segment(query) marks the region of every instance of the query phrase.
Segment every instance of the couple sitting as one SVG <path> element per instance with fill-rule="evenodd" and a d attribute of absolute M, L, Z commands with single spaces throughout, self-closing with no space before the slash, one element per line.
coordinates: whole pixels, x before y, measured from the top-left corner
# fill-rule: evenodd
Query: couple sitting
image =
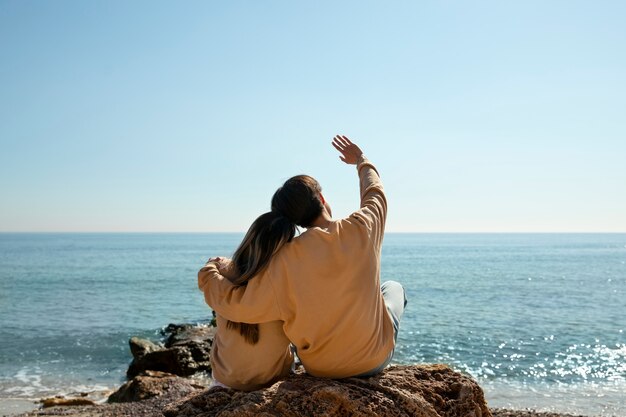
<path fill-rule="evenodd" d="M 232 258 L 213 258 L 198 272 L 198 283 L 208 305 L 216 311 L 218 325 L 211 352 L 211 359 L 214 384 L 246 391 L 260 389 L 289 374 L 294 360 L 292 344 L 307 373 L 314 376 L 336 378 L 373 375 L 381 371 L 391 360 L 394 352 L 399 323 L 406 304 L 404 290 L 398 282 L 389 281 L 380 286 L 380 264 L 387 205 L 381 181 L 375 168 L 363 155 L 362 151 L 345 136 L 335 136 L 332 144 L 341 154 L 340 159 L 347 164 L 356 165 L 360 181 L 361 208 L 345 219 L 332 220 L 330 207 L 322 195 L 320 185 L 311 177 L 302 175 L 291 178 L 277 190 L 272 199 L 271 210 L 255 220 Z M 296 226 L 307 228 L 305 232 L 296 237 Z"/>

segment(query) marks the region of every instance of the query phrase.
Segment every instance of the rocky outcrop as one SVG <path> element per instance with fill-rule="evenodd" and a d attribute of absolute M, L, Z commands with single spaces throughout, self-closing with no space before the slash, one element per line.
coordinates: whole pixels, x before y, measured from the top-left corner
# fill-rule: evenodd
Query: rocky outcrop
<path fill-rule="evenodd" d="M 164 329 L 163 333 L 166 338 L 164 345 L 157 344 L 145 339 L 134 337 L 130 339 L 129 344 L 133 359 L 127 371 L 128 378 L 132 378 L 146 371 L 159 371 L 181 376 L 189 376 L 202 371 L 210 372 L 211 368 L 209 360 L 210 350 L 215 332 L 215 327 L 208 325 L 194 325 L 186 324 L 180 325 L 170 324 Z"/>
<path fill-rule="evenodd" d="M 185 395 L 205 387 L 195 383 L 191 380 L 167 373 L 155 371 L 147 371 L 143 374 L 135 377 L 121 386 L 118 390 L 109 396 L 108 402 L 113 403 L 142 401 L 154 397 L 161 396 L 175 390 L 178 396 Z"/>
<path fill-rule="evenodd" d="M 485 401 L 482 389 L 469 377 L 456 372 L 444 365 L 392 366 L 380 374 L 369 378 L 350 378 L 339 380 L 317 378 L 304 374 L 296 374 L 265 389 L 251 392 L 242 392 L 220 388 L 214 388 L 195 394 L 167 407 L 163 413 L 168 417 L 181 417 L 202 415 L 206 417 L 247 416 L 267 415 L 278 416 L 396 416 L 449 417 L 491 417 L 490 412 Z"/>

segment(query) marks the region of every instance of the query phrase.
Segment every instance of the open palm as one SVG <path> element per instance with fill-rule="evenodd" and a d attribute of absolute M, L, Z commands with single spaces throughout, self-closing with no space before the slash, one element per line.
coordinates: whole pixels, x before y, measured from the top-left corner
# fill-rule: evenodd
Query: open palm
<path fill-rule="evenodd" d="M 345 136 L 336 135 L 333 139 L 332 145 L 341 153 L 340 159 L 347 164 L 352 164 L 356 165 L 358 160 L 363 153 L 357 145 L 353 143 Z"/>

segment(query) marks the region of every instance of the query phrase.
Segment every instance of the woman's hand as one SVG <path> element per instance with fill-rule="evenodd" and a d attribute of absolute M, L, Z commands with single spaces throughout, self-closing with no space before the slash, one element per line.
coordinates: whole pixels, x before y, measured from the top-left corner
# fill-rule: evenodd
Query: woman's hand
<path fill-rule="evenodd" d="M 234 264 L 230 258 L 222 257 L 215 257 L 209 259 L 207 263 L 213 263 L 217 268 L 219 273 L 227 279 L 231 280 L 237 277 L 235 267 L 234 269 Z"/>
<path fill-rule="evenodd" d="M 345 136 L 336 135 L 333 139 L 332 145 L 341 153 L 340 159 L 347 164 L 351 164 L 356 165 L 359 159 L 363 154 L 361 150 L 357 145 L 353 143 Z"/>
<path fill-rule="evenodd" d="M 232 260 L 228 258 L 224 257 L 214 257 L 209 259 L 207 263 L 214 263 L 220 272 L 228 270 L 231 266 Z"/>

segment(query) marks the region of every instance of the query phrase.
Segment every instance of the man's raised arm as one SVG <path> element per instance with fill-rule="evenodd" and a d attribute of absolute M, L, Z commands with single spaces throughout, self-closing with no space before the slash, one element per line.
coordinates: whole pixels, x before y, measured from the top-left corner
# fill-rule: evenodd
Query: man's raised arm
<path fill-rule="evenodd" d="M 356 165 L 360 183 L 361 209 L 352 215 L 367 225 L 376 236 L 376 240 L 380 243 L 383 236 L 387 213 L 387 203 L 381 179 L 375 167 L 364 155 L 360 148 L 346 137 L 337 135 L 333 140 L 333 145 L 341 154 L 340 159 L 347 164 Z"/>

